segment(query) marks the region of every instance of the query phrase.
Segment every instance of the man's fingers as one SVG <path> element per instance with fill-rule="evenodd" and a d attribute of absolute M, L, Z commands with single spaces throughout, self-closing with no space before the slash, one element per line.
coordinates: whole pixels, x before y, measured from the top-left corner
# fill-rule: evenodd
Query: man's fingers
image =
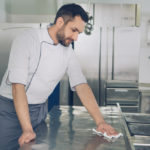
<path fill-rule="evenodd" d="M 103 133 L 107 133 L 108 136 L 115 135 L 119 134 L 118 133 L 115 129 L 106 123 L 102 123 L 104 124 L 100 124 L 97 128 L 97 130 Z"/>
<path fill-rule="evenodd" d="M 34 139 L 33 137 L 26 137 L 19 140 L 19 145 L 21 146 L 26 143 L 28 143 Z"/>
<path fill-rule="evenodd" d="M 102 124 L 98 126 L 97 130 L 101 131 L 103 133 L 107 132 L 106 131 L 105 126 Z"/>
<path fill-rule="evenodd" d="M 21 146 L 25 143 L 28 143 L 36 138 L 36 134 L 33 132 L 26 132 L 22 134 L 18 141 L 20 146 Z"/>
<path fill-rule="evenodd" d="M 103 134 L 104 133 L 106 132 L 104 128 L 100 128 L 102 129 L 100 130 Z"/>
<path fill-rule="evenodd" d="M 115 129 L 110 126 L 109 131 L 110 134 L 117 135 L 118 133 Z"/>
<path fill-rule="evenodd" d="M 114 130 L 111 126 L 107 125 L 106 124 L 105 130 L 107 134 L 107 135 L 111 135 L 114 134 Z"/>
<path fill-rule="evenodd" d="M 20 146 L 22 146 L 24 143 L 24 141 L 22 137 L 21 138 L 20 137 L 18 141 Z"/>

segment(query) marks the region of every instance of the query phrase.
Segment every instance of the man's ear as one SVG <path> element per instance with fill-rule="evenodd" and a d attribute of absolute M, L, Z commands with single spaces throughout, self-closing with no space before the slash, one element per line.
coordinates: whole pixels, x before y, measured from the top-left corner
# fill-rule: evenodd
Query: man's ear
<path fill-rule="evenodd" d="M 59 29 L 60 28 L 64 25 L 64 21 L 62 17 L 58 17 L 56 21 L 56 25 Z"/>

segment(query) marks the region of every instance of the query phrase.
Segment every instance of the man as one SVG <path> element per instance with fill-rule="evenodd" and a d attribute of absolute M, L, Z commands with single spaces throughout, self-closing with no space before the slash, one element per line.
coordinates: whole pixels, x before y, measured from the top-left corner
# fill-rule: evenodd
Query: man
<path fill-rule="evenodd" d="M 58 11 L 53 25 L 46 29 L 35 29 L 27 31 L 22 34 L 15 39 L 12 45 L 9 61 L 8 67 L 3 79 L 0 90 L 0 131 L 1 135 L 6 136 L 4 135 L 10 136 L 6 129 L 12 129 L 21 126 L 22 132 L 18 140 L 20 145 L 27 143 L 36 138 L 36 135 L 33 129 L 46 118 L 47 111 L 46 102 L 47 97 L 50 95 L 57 84 L 61 79 L 66 71 L 67 71 L 69 78 L 70 83 L 72 90 L 76 91 L 81 101 L 88 111 L 93 118 L 97 126 L 97 130 L 102 132 L 106 132 L 110 135 L 117 133 L 112 127 L 105 122 L 100 112 L 94 96 L 83 75 L 73 50 L 70 45 L 72 42 L 77 40 L 79 34 L 83 32 L 86 22 L 88 22 L 88 17 L 86 13 L 79 5 L 73 4 L 69 4 L 61 7 Z"/>

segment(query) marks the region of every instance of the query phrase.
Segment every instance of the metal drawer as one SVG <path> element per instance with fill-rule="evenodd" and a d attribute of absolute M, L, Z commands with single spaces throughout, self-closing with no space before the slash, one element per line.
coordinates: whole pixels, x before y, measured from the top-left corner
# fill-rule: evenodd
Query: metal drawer
<path fill-rule="evenodd" d="M 107 80 L 106 87 L 109 88 L 137 88 L 138 87 L 138 83 L 133 81 L 127 81 L 113 80 Z"/>
<path fill-rule="evenodd" d="M 137 88 L 107 88 L 106 91 L 106 100 L 138 100 L 139 96 L 139 92 Z"/>
<path fill-rule="evenodd" d="M 137 106 L 125 106 L 121 105 L 121 108 L 122 112 L 131 112 L 129 113 L 133 112 L 131 113 L 136 113 L 140 111 L 139 108 L 138 104 Z"/>

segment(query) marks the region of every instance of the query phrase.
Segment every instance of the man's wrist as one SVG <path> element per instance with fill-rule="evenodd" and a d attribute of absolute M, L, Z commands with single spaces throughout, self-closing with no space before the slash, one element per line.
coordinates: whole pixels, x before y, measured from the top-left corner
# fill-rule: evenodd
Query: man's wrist
<path fill-rule="evenodd" d="M 23 132 L 31 131 L 32 133 L 33 130 L 32 125 L 28 125 L 28 126 L 22 128 Z"/>
<path fill-rule="evenodd" d="M 105 120 L 102 120 L 97 123 L 95 124 L 98 126 L 102 124 L 105 124 L 106 123 Z"/>

